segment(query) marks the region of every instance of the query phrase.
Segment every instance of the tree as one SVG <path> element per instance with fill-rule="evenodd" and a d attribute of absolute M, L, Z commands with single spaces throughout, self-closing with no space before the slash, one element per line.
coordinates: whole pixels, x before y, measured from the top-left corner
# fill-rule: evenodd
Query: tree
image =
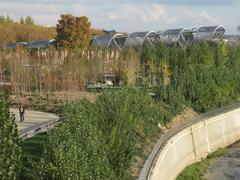
<path fill-rule="evenodd" d="M 25 21 L 23 17 L 21 17 L 20 20 L 20 24 L 25 24 Z"/>
<path fill-rule="evenodd" d="M 7 24 L 14 23 L 13 19 L 11 19 L 9 15 L 5 16 L 0 16 L 0 24 L 5 23 L 9 23 Z"/>
<path fill-rule="evenodd" d="M 15 120 L 14 116 L 10 113 L 9 108 L 10 103 L 7 96 L 1 93 L 0 96 L 0 115 L 1 113 L 0 122 L 0 174 L 1 180 L 16 179 L 18 174 L 18 170 L 20 166 L 21 154 L 21 150 L 19 146 L 20 141 L 18 135 L 17 127 L 15 122 L 13 121 Z"/>
<path fill-rule="evenodd" d="M 57 180 L 66 179 L 80 179 L 78 180 L 93 179 L 99 180 L 106 179 L 116 179 L 108 161 L 105 147 L 104 146 L 104 140 L 102 135 L 98 128 L 97 118 L 95 110 L 92 104 L 86 101 L 82 101 L 80 102 L 66 107 L 64 114 L 65 120 L 63 124 L 58 128 L 54 130 L 49 132 L 49 142 L 46 147 L 46 151 L 43 158 L 41 160 L 35 167 L 37 168 L 31 172 L 33 179 L 59 179 Z"/>
<path fill-rule="evenodd" d="M 12 25 L 8 24 L 0 24 L 0 35 L 1 33 L 0 39 L 0 43 L 12 43 L 16 42 L 16 33 L 12 27 Z"/>
<path fill-rule="evenodd" d="M 30 25 L 34 25 L 34 20 L 30 17 L 32 16 L 26 16 L 25 20 L 25 24 Z"/>
<path fill-rule="evenodd" d="M 0 16 L 0 24 L 4 23 L 5 21 L 5 17 L 4 16 Z"/>
<path fill-rule="evenodd" d="M 82 49 L 88 47 L 89 41 L 90 43 L 91 33 L 91 24 L 86 16 L 78 17 L 73 16 L 69 14 L 65 14 L 67 15 L 61 15 L 61 19 L 58 21 L 57 28 L 57 36 L 56 38 L 59 46 L 61 47 L 76 48 L 80 48 Z"/>

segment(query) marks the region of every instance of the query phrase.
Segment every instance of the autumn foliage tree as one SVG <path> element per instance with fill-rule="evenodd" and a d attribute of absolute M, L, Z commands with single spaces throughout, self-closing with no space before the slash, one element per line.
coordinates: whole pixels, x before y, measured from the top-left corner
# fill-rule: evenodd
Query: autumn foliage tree
<path fill-rule="evenodd" d="M 46 27 L 38 25 L 35 25 L 34 21 L 31 16 L 26 16 L 25 18 L 21 17 L 19 22 L 12 20 L 9 15 L 5 16 L 0 16 L 0 35 L 1 33 L 0 40 L 0 44 L 11 43 L 19 42 L 36 41 L 44 40 L 53 39 L 56 37 L 56 28 L 52 27 Z"/>
<path fill-rule="evenodd" d="M 70 15 L 71 14 L 64 14 L 66 15 L 61 15 L 61 19 L 58 21 L 57 28 L 57 35 L 56 39 L 60 47 L 74 48 L 78 48 L 82 49 L 83 48 L 88 47 L 89 42 L 91 38 L 91 24 L 86 16 L 79 17 Z"/>

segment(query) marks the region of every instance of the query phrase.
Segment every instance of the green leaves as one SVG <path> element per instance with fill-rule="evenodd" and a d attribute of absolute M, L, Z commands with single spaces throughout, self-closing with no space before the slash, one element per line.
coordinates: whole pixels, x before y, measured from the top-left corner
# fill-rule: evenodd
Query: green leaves
<path fill-rule="evenodd" d="M 162 44 L 157 45 L 156 47 L 147 49 L 142 52 L 142 60 L 143 64 L 148 65 L 149 60 L 156 62 L 153 67 L 157 67 L 157 63 L 164 64 L 167 68 L 167 74 L 171 74 L 169 77 L 165 75 L 166 73 L 154 73 L 156 77 L 154 78 L 160 80 L 165 79 L 165 81 L 160 81 L 159 86 L 158 97 L 161 102 L 168 106 L 170 111 L 173 115 L 180 112 L 184 107 L 184 105 L 190 105 L 199 112 L 204 112 L 221 107 L 238 98 L 240 91 L 239 81 L 240 75 L 239 71 L 240 65 L 240 60 L 239 47 L 234 45 L 232 46 L 222 43 L 200 42 L 202 43 L 197 43 L 185 50 L 178 47 L 168 47 Z M 147 71 L 143 67 L 142 71 Z"/>
<path fill-rule="evenodd" d="M 144 92 L 136 88 L 123 88 L 116 90 L 104 91 L 93 104 L 85 100 L 72 104 L 65 108 L 64 115 L 64 120 L 60 126 L 49 132 L 49 142 L 46 146 L 44 156 L 40 162 L 36 163 L 30 176 L 34 179 L 91 179 L 97 180 L 114 179 L 131 179 L 130 173 L 134 163 L 140 168 L 142 167 L 133 160 L 136 156 L 142 158 L 147 155 L 145 146 L 149 146 L 149 141 L 156 142 L 152 139 L 157 139 L 159 132 L 158 124 L 165 124 L 169 122 L 171 118 L 188 106 L 192 106 L 196 110 L 200 112 L 208 111 L 216 108 L 221 107 L 238 98 L 240 94 L 240 75 L 239 71 L 240 67 L 240 48 L 235 46 L 231 47 L 203 42 L 195 45 L 185 50 L 177 47 L 167 47 L 162 44 L 152 47 L 142 52 L 141 60 L 142 74 L 149 79 L 152 84 L 159 83 L 157 98 L 153 99 Z M 138 57 L 138 55 L 129 51 L 123 59 L 130 55 Z M 121 66 L 116 66 L 115 71 L 121 72 Z M 13 141 L 6 141 L 11 146 Z M 69 65 L 69 70 L 73 69 Z"/>
<path fill-rule="evenodd" d="M 11 179 L 13 180 L 17 178 L 20 165 L 21 165 L 21 150 L 19 146 L 20 140 L 18 136 L 17 125 L 16 125 L 14 116 L 10 113 L 9 109 L 10 103 L 7 95 L 0 93 L 0 175 L 1 179 L 6 180 Z"/>
<path fill-rule="evenodd" d="M 41 161 L 35 164 L 36 166 L 31 175 L 32 179 L 68 179 L 72 180 L 78 179 L 82 180 L 89 179 L 95 180 L 110 179 L 131 179 L 129 172 L 129 168 L 133 159 L 136 150 L 135 146 L 138 141 L 137 136 L 143 139 L 151 137 L 153 132 L 158 129 L 157 124 L 161 121 L 160 106 L 149 96 L 137 89 L 121 89 L 123 90 L 107 91 L 99 96 L 94 104 L 84 100 L 68 106 L 64 112 L 64 120 L 60 126 L 49 132 L 49 142 L 45 148 L 45 153 Z"/>

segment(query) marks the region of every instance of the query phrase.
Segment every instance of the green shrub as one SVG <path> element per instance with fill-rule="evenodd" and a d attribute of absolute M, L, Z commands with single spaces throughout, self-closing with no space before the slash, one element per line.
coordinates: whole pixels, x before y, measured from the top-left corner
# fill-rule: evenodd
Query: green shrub
<path fill-rule="evenodd" d="M 17 125 L 16 125 L 14 116 L 9 112 L 10 103 L 7 95 L 0 93 L 0 178 L 3 180 L 7 180 L 11 179 L 13 180 L 17 178 L 19 169 L 21 164 L 21 149 L 19 145 L 20 141 L 18 134 Z"/>
<path fill-rule="evenodd" d="M 201 161 L 193 164 L 185 168 L 183 172 L 182 171 L 180 175 L 179 173 L 179 176 L 175 179 L 178 180 L 206 180 L 203 176 L 207 168 L 209 163 L 208 160 L 202 159 Z"/>
<path fill-rule="evenodd" d="M 138 141 L 137 138 L 145 139 L 155 135 L 154 133 L 159 133 L 158 123 L 162 121 L 161 106 L 143 92 L 136 89 L 123 89 L 115 91 L 107 91 L 98 97 L 95 103 L 91 103 L 85 100 L 69 105 L 64 112 L 64 120 L 58 128 L 49 132 L 49 141 L 45 147 L 44 157 L 38 163 L 34 164 L 35 167 L 30 175 L 32 179 L 107 179 L 131 179 L 128 171 L 135 153 L 135 145 Z"/>

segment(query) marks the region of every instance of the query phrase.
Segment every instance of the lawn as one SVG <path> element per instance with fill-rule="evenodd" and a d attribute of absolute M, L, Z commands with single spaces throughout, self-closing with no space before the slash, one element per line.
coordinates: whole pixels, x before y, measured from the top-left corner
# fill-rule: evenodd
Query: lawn
<path fill-rule="evenodd" d="M 43 150 L 43 145 L 46 141 L 47 137 L 47 133 L 45 132 L 40 134 L 39 134 L 22 142 L 21 147 L 22 145 L 23 156 L 24 160 L 26 158 L 30 158 L 31 160 L 35 160 L 35 161 L 39 160 L 42 154 Z"/>

